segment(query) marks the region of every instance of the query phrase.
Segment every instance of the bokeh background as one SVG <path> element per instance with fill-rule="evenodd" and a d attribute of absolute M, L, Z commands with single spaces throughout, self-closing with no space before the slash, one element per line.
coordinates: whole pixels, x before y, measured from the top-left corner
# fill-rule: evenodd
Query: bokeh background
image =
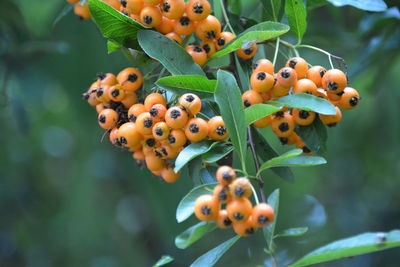
<path fill-rule="evenodd" d="M 107 142 L 100 142 L 103 132 L 97 124 L 95 111 L 82 100 L 81 95 L 99 72 L 117 72 L 131 63 L 120 53 L 107 55 L 106 42 L 92 21 L 81 21 L 70 12 L 54 25 L 54 20 L 67 4 L 61 0 L 44 1 L 0 0 L 0 266 L 20 267 L 80 266 L 99 267 L 152 266 L 162 255 L 169 254 L 176 260 L 168 266 L 187 266 L 197 257 L 233 235 L 231 231 L 216 231 L 186 250 L 179 250 L 174 245 L 174 236 L 196 222 L 195 218 L 181 224 L 176 223 L 175 210 L 179 201 L 194 184 L 186 172 L 176 184 L 165 184 L 148 172 L 137 167 L 129 154 L 115 149 Z M 329 4 L 309 11 L 307 31 L 304 42 L 327 50 L 346 59 L 349 66 L 348 73 L 351 85 L 359 90 L 363 99 L 357 109 L 344 112 L 344 119 L 337 127 L 329 130 L 327 165 L 293 170 L 296 175 L 296 182 L 290 185 L 271 173 L 266 174 L 267 194 L 278 188 L 282 190 L 277 232 L 290 227 L 308 226 L 311 230 L 302 237 L 277 240 L 277 255 L 280 266 L 288 263 L 309 251 L 330 241 L 368 231 L 387 231 L 400 228 L 400 122 L 399 118 L 400 84 L 400 13 L 395 6 L 399 1 L 387 1 L 390 9 L 382 13 L 370 13 L 351 7 L 337 8 Z M 242 238 L 222 259 L 216 266 L 269 266 L 268 255 L 263 252 L 263 239 L 261 233 L 251 238 Z M 320 266 L 397 266 L 400 259 L 399 248 L 373 254 L 347 259 Z M 301 54 L 312 64 L 328 64 L 327 58 L 323 55 L 301 49 Z M 256 17 L 253 9 L 247 0 L 241 2 L 244 14 Z M 280 152 L 288 149 L 280 146 L 274 137 L 270 135 L 271 142 Z"/>

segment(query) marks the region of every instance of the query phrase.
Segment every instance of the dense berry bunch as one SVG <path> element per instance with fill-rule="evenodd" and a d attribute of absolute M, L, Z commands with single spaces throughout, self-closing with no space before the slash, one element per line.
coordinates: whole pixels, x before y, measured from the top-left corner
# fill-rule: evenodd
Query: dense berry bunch
<path fill-rule="evenodd" d="M 206 194 L 198 197 L 195 202 L 195 214 L 199 220 L 206 221 L 215 221 L 218 227 L 222 229 L 226 229 L 232 227 L 236 234 L 243 236 L 248 236 L 253 234 L 261 227 L 266 226 L 274 220 L 274 210 L 267 203 L 259 203 L 253 207 L 249 199 L 252 194 L 252 186 L 249 180 L 245 177 L 237 178 L 236 172 L 230 166 L 222 166 L 217 170 L 216 177 L 219 183 L 214 189 L 212 194 Z"/>
<path fill-rule="evenodd" d="M 215 16 L 211 15 L 211 8 L 210 3 L 206 0 L 191 0 L 187 3 L 183 0 L 103 0 L 103 1 L 122 13 L 147 27 L 151 27 L 183 46 L 183 36 L 189 36 L 195 33 L 197 37 L 197 43 L 192 43 L 185 46 L 185 50 L 191 55 L 193 59 L 198 65 L 203 66 L 209 57 L 224 47 L 232 40 L 236 37 L 233 33 L 228 31 L 222 32 L 221 22 Z M 256 44 L 252 44 L 248 47 L 236 51 L 238 56 L 244 59 L 250 59 L 256 54 L 257 48 Z M 87 2 L 83 5 L 75 4 L 75 13 L 84 20 L 90 18 Z M 78 0 L 66 0 L 72 3 L 80 2 Z"/>
<path fill-rule="evenodd" d="M 202 105 L 201 99 L 195 94 L 185 94 L 180 97 L 174 107 L 174 101 L 168 104 L 166 98 L 158 92 L 148 94 L 143 101 L 138 100 L 136 93 L 142 86 L 143 78 L 141 72 L 135 68 L 126 68 L 116 76 L 110 73 L 104 74 L 99 74 L 97 80 L 92 84 L 84 95 L 90 105 L 95 106 L 98 113 L 98 124 L 109 133 L 109 141 L 114 145 L 133 152 L 133 157 L 140 163 L 145 166 L 154 174 L 161 177 L 167 182 L 175 182 L 179 177 L 179 173 L 174 173 L 172 160 L 176 158 L 180 151 L 189 144 L 208 139 L 221 141 L 227 138 L 228 134 L 221 116 L 215 116 L 207 121 L 197 116 L 201 109 Z"/>
<path fill-rule="evenodd" d="M 346 75 L 340 69 L 333 69 L 327 70 L 321 66 L 313 66 L 309 68 L 309 64 L 302 58 L 298 57 L 288 59 L 285 66 L 275 73 L 273 63 L 267 59 L 260 59 L 254 64 L 250 82 L 252 89 L 243 93 L 242 98 L 245 108 L 255 104 L 263 103 L 290 94 L 305 93 L 326 99 L 334 105 L 336 110 L 336 115 L 326 115 L 320 114 L 310 111 L 293 108 L 293 109 L 284 108 L 280 111 L 260 119 L 254 122 L 254 126 L 260 128 L 271 126 L 272 130 L 279 138 L 282 144 L 293 144 L 302 149 L 305 154 L 311 154 L 311 152 L 302 139 L 295 132 L 296 125 L 305 126 L 311 125 L 317 116 L 326 126 L 333 127 L 342 120 L 342 114 L 340 108 L 346 110 L 354 108 L 360 102 L 360 95 L 354 88 L 348 87 L 348 83 Z"/>

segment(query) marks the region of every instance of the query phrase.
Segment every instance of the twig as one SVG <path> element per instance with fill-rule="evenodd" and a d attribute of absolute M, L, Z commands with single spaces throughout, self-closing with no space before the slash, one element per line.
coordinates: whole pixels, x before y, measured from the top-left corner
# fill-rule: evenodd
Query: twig
<path fill-rule="evenodd" d="M 224 0 L 220 0 L 221 8 L 225 22 L 228 27 L 232 33 L 236 35 L 234 30 L 230 23 L 229 19 L 227 15 L 227 12 L 226 12 Z"/>

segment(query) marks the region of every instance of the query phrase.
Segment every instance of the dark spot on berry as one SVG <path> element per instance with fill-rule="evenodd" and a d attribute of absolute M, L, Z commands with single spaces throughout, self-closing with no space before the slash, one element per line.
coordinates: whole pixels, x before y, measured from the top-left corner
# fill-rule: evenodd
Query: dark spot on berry
<path fill-rule="evenodd" d="M 121 5 L 124 7 L 126 7 L 127 3 L 125 0 L 120 0 Z"/>
<path fill-rule="evenodd" d="M 132 113 L 129 117 L 129 121 L 134 122 L 136 122 L 137 117 L 134 115 Z"/>
<path fill-rule="evenodd" d="M 337 93 L 336 95 L 341 97 L 344 93 L 344 91 Z"/>
<path fill-rule="evenodd" d="M 127 144 L 127 141 L 125 137 L 120 137 L 120 143 L 123 144 Z"/>
<path fill-rule="evenodd" d="M 209 45 L 210 44 L 206 44 L 202 46 L 204 47 L 202 48 L 207 52 L 205 53 L 209 53 L 211 49 Z"/>
<path fill-rule="evenodd" d="M 223 172 L 221 175 L 221 178 L 226 181 L 229 182 L 232 180 L 233 176 L 229 171 L 225 171 L 227 172 Z"/>
<path fill-rule="evenodd" d="M 349 102 L 350 105 L 352 106 L 356 106 L 358 104 L 359 100 L 359 98 L 357 97 L 352 97 Z"/>
<path fill-rule="evenodd" d="M 190 24 L 190 20 L 187 16 L 183 16 L 182 18 L 181 16 L 180 23 L 182 26 L 188 26 Z"/>
<path fill-rule="evenodd" d="M 312 151 L 306 146 L 305 146 L 302 148 L 303 152 L 304 153 L 309 153 Z"/>
<path fill-rule="evenodd" d="M 258 219 L 258 223 L 262 225 L 263 225 L 267 224 L 269 220 L 268 221 L 268 217 L 264 216 L 259 216 Z"/>
<path fill-rule="evenodd" d="M 242 213 L 238 212 L 237 212 L 233 214 L 233 216 L 235 220 L 240 221 L 244 219 L 244 215 Z"/>
<path fill-rule="evenodd" d="M 164 132 L 163 131 L 161 128 L 157 128 L 156 127 L 155 132 L 157 136 L 162 136 Z"/>
<path fill-rule="evenodd" d="M 232 222 L 229 218 L 225 218 L 223 221 L 223 223 L 225 226 L 229 226 L 233 223 Z"/>
<path fill-rule="evenodd" d="M 258 66 L 259 64 L 257 62 L 252 65 L 252 69 L 255 70 Z"/>
<path fill-rule="evenodd" d="M 106 121 L 106 117 L 104 115 L 100 115 L 98 120 L 99 120 L 100 123 L 105 123 Z"/>
<path fill-rule="evenodd" d="M 257 79 L 260 80 L 264 80 L 267 76 L 265 72 L 259 72 L 256 76 Z"/>
<path fill-rule="evenodd" d="M 201 47 L 197 46 L 196 45 L 193 49 L 194 52 L 199 53 L 203 52 L 203 49 Z"/>
<path fill-rule="evenodd" d="M 277 82 L 277 78 L 274 78 L 274 84 L 273 85 L 275 86 Z"/>
<path fill-rule="evenodd" d="M 336 82 L 332 82 L 332 81 L 328 83 L 328 89 L 334 91 L 338 89 L 338 84 Z"/>
<path fill-rule="evenodd" d="M 217 44 L 222 47 L 223 46 L 225 45 L 226 41 L 226 40 L 222 37 L 217 40 Z"/>
<path fill-rule="evenodd" d="M 249 48 L 248 48 L 244 50 L 244 54 L 249 55 L 251 55 L 253 52 L 253 48 L 251 47 Z"/>
<path fill-rule="evenodd" d="M 176 142 L 176 138 L 172 135 L 171 134 L 168 138 L 168 140 L 170 144 L 174 144 Z"/>
<path fill-rule="evenodd" d="M 120 92 L 120 91 L 116 89 L 112 91 L 111 94 L 114 98 L 115 97 L 119 96 Z"/>
<path fill-rule="evenodd" d="M 289 78 L 291 76 L 289 71 L 285 69 L 286 70 L 283 70 L 280 74 L 281 77 L 285 79 Z"/>
<path fill-rule="evenodd" d="M 184 148 L 190 145 L 191 143 L 188 139 L 183 146 Z"/>
<path fill-rule="evenodd" d="M 116 146 L 121 146 L 122 145 L 119 139 L 117 138 L 116 137 L 113 141 L 113 144 Z"/>
<path fill-rule="evenodd" d="M 320 70 L 320 72 L 319 73 L 321 78 L 325 75 L 326 71 L 327 70 Z"/>
<path fill-rule="evenodd" d="M 216 37 L 216 32 L 212 30 L 213 31 L 208 31 L 206 34 L 207 38 L 210 39 L 215 39 Z"/>
<path fill-rule="evenodd" d="M 129 13 L 127 11 L 123 10 L 122 13 L 123 14 L 126 16 L 129 16 Z"/>
<path fill-rule="evenodd" d="M 308 111 L 304 110 L 300 110 L 299 113 L 299 117 L 302 119 L 307 119 L 310 115 L 310 113 Z"/>
<path fill-rule="evenodd" d="M 211 213 L 211 207 L 209 206 L 203 206 L 201 209 L 201 213 L 206 216 L 209 216 Z"/>
<path fill-rule="evenodd" d="M 234 191 L 235 195 L 238 197 L 242 197 L 244 195 L 245 191 L 245 189 L 241 187 L 236 187 Z"/>
<path fill-rule="evenodd" d="M 164 2 L 162 10 L 164 11 L 162 12 L 169 12 L 169 11 L 171 7 L 167 1 L 165 2 Z"/>
<path fill-rule="evenodd" d="M 162 147 L 161 150 L 162 153 L 166 156 L 168 156 L 168 152 L 167 152 L 166 148 Z"/>
<path fill-rule="evenodd" d="M 177 109 L 175 109 L 171 111 L 171 117 L 172 119 L 176 119 L 181 116 L 181 112 Z"/>
<path fill-rule="evenodd" d="M 149 112 L 152 117 L 156 117 L 158 114 L 158 110 L 155 108 L 151 108 Z"/>
<path fill-rule="evenodd" d="M 104 92 L 103 88 L 99 88 L 96 92 L 96 96 L 99 97 L 101 97 L 102 96 Z"/>
<path fill-rule="evenodd" d="M 203 12 L 203 6 L 198 3 L 193 6 L 193 11 L 198 14 L 202 14 Z"/>
<path fill-rule="evenodd" d="M 219 192 L 218 196 L 218 200 L 220 201 L 224 201 L 227 200 L 228 197 L 227 190 L 228 189 L 224 188 Z"/>
<path fill-rule="evenodd" d="M 154 19 L 150 16 L 145 16 L 144 15 L 143 20 L 146 24 L 151 24 L 153 20 Z"/>
<path fill-rule="evenodd" d="M 282 145 L 284 145 L 288 144 L 288 140 L 289 142 L 288 138 L 284 137 L 280 137 L 279 139 Z"/>
<path fill-rule="evenodd" d="M 276 118 L 277 117 L 281 117 L 281 119 L 284 115 L 284 112 L 283 111 L 279 111 L 275 113 Z"/>
<path fill-rule="evenodd" d="M 282 123 L 278 126 L 278 127 L 281 132 L 285 132 L 289 130 L 289 126 L 288 123 L 284 122 Z"/>
<path fill-rule="evenodd" d="M 217 134 L 217 135 L 222 136 L 224 136 L 226 133 L 226 128 L 223 126 L 218 126 L 215 131 Z"/>
<path fill-rule="evenodd" d="M 245 107 L 247 107 L 251 106 L 251 104 L 248 100 L 244 100 L 243 104 L 244 104 Z"/>
<path fill-rule="evenodd" d="M 246 234 L 251 235 L 255 233 L 255 229 L 252 227 L 250 227 L 245 230 Z"/>
<path fill-rule="evenodd" d="M 160 152 L 156 150 L 154 153 L 155 153 L 156 157 L 160 158 L 164 157 L 163 156 Z"/>
<path fill-rule="evenodd" d="M 100 80 L 104 80 L 106 78 L 106 74 L 100 73 L 97 75 L 97 78 Z"/>
<path fill-rule="evenodd" d="M 193 102 L 195 99 L 196 98 L 192 95 L 190 94 L 186 96 L 185 99 L 187 102 Z"/>
<path fill-rule="evenodd" d="M 139 77 L 135 74 L 129 74 L 128 78 L 126 79 L 131 82 L 136 82 L 138 78 Z"/>
<path fill-rule="evenodd" d="M 149 118 L 145 119 L 143 124 L 145 128 L 151 128 L 153 125 L 153 120 Z"/>
<path fill-rule="evenodd" d="M 190 124 L 189 127 L 189 131 L 192 133 L 198 133 L 200 129 L 198 125 L 193 123 L 194 124 Z"/>
<path fill-rule="evenodd" d="M 327 124 L 327 126 L 331 128 L 336 126 L 338 124 L 336 123 L 330 123 L 332 124 Z"/>
<path fill-rule="evenodd" d="M 297 61 L 293 59 L 294 60 L 290 60 L 288 66 L 294 69 L 297 64 Z"/>

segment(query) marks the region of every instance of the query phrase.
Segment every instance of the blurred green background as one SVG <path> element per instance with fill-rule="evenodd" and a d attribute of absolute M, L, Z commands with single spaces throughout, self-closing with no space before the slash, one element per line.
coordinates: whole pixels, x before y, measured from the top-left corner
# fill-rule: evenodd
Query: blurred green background
<path fill-rule="evenodd" d="M 145 170 L 137 168 L 129 153 L 119 151 L 106 142 L 101 142 L 103 131 L 98 127 L 95 111 L 82 100 L 81 95 L 99 72 L 117 72 L 130 64 L 121 53 L 107 55 L 106 42 L 92 21 L 81 21 L 71 12 L 53 26 L 53 21 L 66 5 L 63 0 L 43 1 L 1 0 L 0 6 L 0 266 L 25 266 L 38 267 L 61 266 L 117 267 L 128 266 L 152 266 L 164 253 L 173 256 L 176 260 L 168 266 L 187 266 L 197 257 L 233 235 L 232 231 L 216 231 L 186 250 L 176 249 L 173 238 L 196 221 L 195 217 L 181 224 L 176 223 L 175 210 L 179 200 L 194 186 L 186 171 L 176 184 L 165 184 Z M 309 226 L 310 230 L 305 236 L 277 240 L 277 255 L 280 265 L 286 264 L 319 246 L 337 239 L 369 231 L 388 231 L 400 227 L 400 121 L 398 116 L 400 95 L 400 13 L 395 6 L 397 1 L 386 1 L 391 8 L 383 13 L 370 13 L 350 7 L 337 8 L 330 5 L 311 10 L 308 15 L 308 27 L 304 42 L 327 50 L 346 59 L 349 67 L 350 84 L 361 92 L 362 100 L 357 109 L 344 112 L 343 122 L 329 131 L 327 166 L 294 169 L 296 182 L 290 185 L 271 173 L 266 174 L 267 194 L 277 188 L 281 188 L 281 203 L 278 222 L 278 232 L 289 227 Z M 270 266 L 268 255 L 263 252 L 263 239 L 261 233 L 251 238 L 242 238 L 222 259 L 216 266 Z M 387 251 L 343 260 L 320 266 L 398 266 L 400 256 L 398 248 Z M 302 49 L 301 54 L 312 64 L 328 64 L 326 56 Z M 272 144 L 280 151 L 289 149 L 280 146 L 272 134 L 268 133 Z M 253 1 L 242 1 L 245 10 L 248 6 Z"/>

